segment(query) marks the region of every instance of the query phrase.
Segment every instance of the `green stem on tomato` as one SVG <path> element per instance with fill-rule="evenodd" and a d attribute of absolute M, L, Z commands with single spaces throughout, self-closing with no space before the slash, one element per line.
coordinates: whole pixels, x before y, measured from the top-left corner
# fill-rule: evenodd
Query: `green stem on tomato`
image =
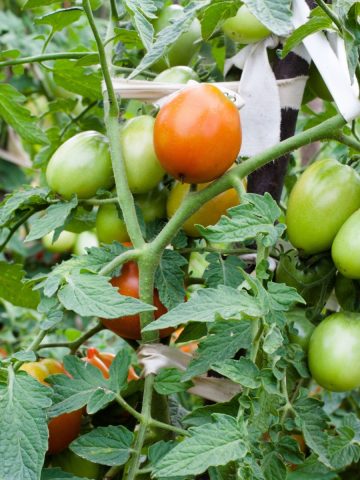
<path fill-rule="evenodd" d="M 96 205 L 113 204 L 117 204 L 118 202 L 118 197 L 112 197 L 111 198 L 99 199 L 95 198 L 83 200 L 81 200 L 82 205 L 83 204 L 92 205 Z"/>
<path fill-rule="evenodd" d="M 106 275 L 110 273 L 119 266 L 131 260 L 136 260 L 140 256 L 140 252 L 135 249 L 131 249 L 133 250 L 127 250 L 116 257 L 110 262 L 103 267 L 99 272 L 100 275 Z"/>
<path fill-rule="evenodd" d="M 329 136 L 329 140 L 334 140 L 347 146 L 358 152 L 360 152 L 360 142 L 356 139 L 349 136 L 345 135 L 340 132 L 338 133 L 332 134 Z"/>
<path fill-rule="evenodd" d="M 44 330 L 40 330 L 38 334 L 30 344 L 25 350 L 27 352 L 34 351 L 34 352 L 38 350 L 40 344 L 45 337 L 48 331 Z M 14 366 L 14 370 L 17 371 L 24 362 L 20 361 L 17 361 Z"/>
<path fill-rule="evenodd" d="M 48 60 L 71 59 L 80 59 L 85 56 L 93 54 L 97 54 L 97 52 L 87 51 L 89 52 L 68 52 L 50 53 L 18 58 L 4 61 L 0 63 L 0 68 L 10 66 L 32 63 L 41 63 Z"/>
<path fill-rule="evenodd" d="M 333 22 L 337 27 L 340 32 L 342 32 L 342 25 L 339 18 L 338 17 L 335 13 L 324 0 L 315 0 L 318 5 L 327 15 Z"/>
<path fill-rule="evenodd" d="M 36 211 L 37 210 L 29 210 L 31 211 L 27 212 L 22 216 L 20 218 L 16 224 L 10 229 L 9 233 L 3 242 L 0 246 L 0 252 L 2 252 L 6 246 L 7 244 L 20 226 L 24 224 Z"/>

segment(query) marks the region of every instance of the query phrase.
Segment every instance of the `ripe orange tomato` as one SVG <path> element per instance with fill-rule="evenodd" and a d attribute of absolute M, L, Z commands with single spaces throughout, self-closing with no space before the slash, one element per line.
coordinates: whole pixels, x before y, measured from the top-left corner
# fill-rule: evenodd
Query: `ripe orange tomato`
<path fill-rule="evenodd" d="M 139 298 L 139 273 L 137 264 L 131 261 L 124 264 L 120 276 L 112 278 L 111 283 L 112 285 L 117 287 L 120 294 L 137 298 Z M 101 320 L 104 326 L 121 337 L 129 339 L 137 340 L 141 339 L 140 315 L 132 315 L 110 320 L 106 319 Z M 157 290 L 154 290 L 154 304 L 157 309 L 155 312 L 155 318 L 158 318 L 167 312 L 166 307 L 161 302 Z M 160 331 L 160 336 L 163 337 L 167 336 L 174 330 L 169 328 Z"/>
<path fill-rule="evenodd" d="M 115 357 L 114 353 L 104 352 L 99 352 L 95 347 L 90 347 L 87 351 L 87 355 L 83 360 L 90 363 L 100 369 L 103 374 L 104 378 L 109 378 L 109 369 Z M 138 380 L 139 378 L 134 369 L 130 364 L 128 372 L 128 379 L 127 377 L 128 382 L 134 380 Z"/>
<path fill-rule="evenodd" d="M 198 224 L 205 226 L 214 225 L 219 221 L 221 216 L 226 214 L 226 210 L 239 204 L 239 198 L 235 189 L 230 189 L 213 198 L 207 202 L 184 223 L 182 227 L 186 234 L 192 237 L 198 237 L 201 235 L 195 225 Z M 171 191 L 167 203 L 167 212 L 168 218 L 171 218 L 177 210 L 190 190 L 190 185 L 177 182 Z M 207 184 L 203 184 L 198 186 L 197 187 L 197 191 L 206 188 Z"/>
<path fill-rule="evenodd" d="M 240 151 L 242 135 L 239 112 L 233 102 L 226 97 L 218 88 L 210 84 L 198 84 L 184 89 L 162 108 L 156 118 L 154 129 L 154 145 L 157 156 L 164 169 L 171 175 L 183 182 L 190 183 L 203 183 L 211 181 L 221 176 L 235 161 Z"/>

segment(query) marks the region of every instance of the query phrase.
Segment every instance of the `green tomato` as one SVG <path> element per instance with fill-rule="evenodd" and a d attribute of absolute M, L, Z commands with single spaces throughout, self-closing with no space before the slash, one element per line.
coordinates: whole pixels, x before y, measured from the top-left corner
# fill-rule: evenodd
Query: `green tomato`
<path fill-rule="evenodd" d="M 321 99 L 328 101 L 333 101 L 333 98 L 319 71 L 314 63 L 312 63 L 309 70 L 309 79 L 308 81 L 310 89 L 313 91 L 315 95 Z"/>
<path fill-rule="evenodd" d="M 185 66 L 175 66 L 165 70 L 156 76 L 154 80 L 155 82 L 168 83 L 177 83 L 186 84 L 189 80 L 193 80 L 199 82 L 200 80 L 198 75 L 192 68 Z"/>
<path fill-rule="evenodd" d="M 165 172 L 158 159 L 155 152 L 153 139 L 153 135 L 155 119 L 147 115 L 143 115 L 129 120 L 122 129 L 121 134 L 121 147 L 125 164 L 130 190 L 134 193 L 145 193 L 151 190 L 160 182 L 163 177 Z"/>
<path fill-rule="evenodd" d="M 89 198 L 95 195 L 100 188 L 108 189 L 112 186 L 114 182 L 107 137 L 95 131 L 87 131 L 78 134 L 68 140 L 58 148 L 49 161 L 46 171 L 46 179 L 51 189 L 65 198 L 70 199 L 72 195 L 76 194 L 80 199 Z"/>
<path fill-rule="evenodd" d="M 162 59 L 155 63 L 152 67 L 155 71 L 161 71 L 167 68 L 168 66 L 184 65 L 188 65 L 188 64 L 198 49 L 198 45 L 201 38 L 201 26 L 199 21 L 196 17 L 191 24 L 187 32 L 183 33 L 168 50 L 167 55 L 169 65 Z M 165 7 L 164 7 L 157 19 L 155 20 L 154 25 L 155 32 L 157 33 L 170 25 L 183 15 L 183 7 L 179 5 L 170 5 Z"/>
<path fill-rule="evenodd" d="M 335 294 L 339 304 L 342 309 L 347 311 L 356 312 L 360 312 L 360 281 L 353 280 L 345 277 L 339 273 L 336 278 L 335 289 Z"/>
<path fill-rule="evenodd" d="M 335 237 L 340 228 L 350 215 L 360 208 L 360 177 L 353 168 L 331 159 L 323 159 L 316 162 L 306 169 L 295 185 L 289 197 L 286 219 L 288 238 L 293 245 L 308 255 L 325 251 L 330 248 Z"/>
<path fill-rule="evenodd" d="M 99 208 L 96 219 L 96 226 L 97 236 L 100 242 L 108 244 L 112 243 L 113 241 L 117 241 L 121 243 L 127 242 L 130 240 L 129 238 L 124 220 L 120 216 L 119 218 L 119 213 L 115 204 L 104 204 Z"/>
<path fill-rule="evenodd" d="M 235 42 L 243 44 L 248 44 L 255 43 L 267 37 L 271 34 L 271 31 L 258 20 L 250 11 L 246 5 L 242 5 L 237 12 L 237 14 L 233 17 L 228 18 L 223 24 L 222 28 L 225 35 Z"/>
<path fill-rule="evenodd" d="M 312 258 L 306 261 L 299 259 L 296 251 L 292 250 L 281 255 L 279 263 L 276 272 L 276 281 L 279 283 L 284 283 L 291 287 L 295 287 L 298 292 L 310 306 L 317 305 L 321 299 L 324 305 L 334 286 L 335 276 L 336 270 L 330 257 L 322 257 L 317 261 Z"/>
<path fill-rule="evenodd" d="M 102 478 L 102 467 L 95 463 L 89 461 L 77 455 L 73 452 L 67 449 L 63 452 L 55 456 L 53 456 L 51 462 L 53 467 L 60 467 L 64 471 L 72 474 L 75 476 L 82 478 L 86 478 L 96 480 Z"/>
<path fill-rule="evenodd" d="M 299 307 L 297 307 L 285 313 L 287 319 L 288 331 L 289 338 L 291 342 L 297 344 L 305 351 L 309 350 L 308 349 L 310 339 L 315 327 L 311 322 L 306 316 L 306 309 Z"/>
<path fill-rule="evenodd" d="M 84 231 L 78 235 L 74 246 L 73 252 L 77 255 L 83 255 L 87 254 L 87 248 L 95 247 L 99 247 L 99 242 L 97 237 L 95 233 L 90 231 Z"/>
<path fill-rule="evenodd" d="M 158 219 L 166 218 L 166 204 L 169 192 L 166 188 L 162 188 L 158 187 L 145 194 L 135 196 L 135 202 L 141 210 L 145 222 L 149 223 Z"/>
<path fill-rule="evenodd" d="M 310 339 L 308 356 L 310 372 L 318 384 L 328 390 L 341 392 L 351 390 L 360 386 L 360 314 L 344 312 L 330 315 L 317 326 Z"/>
<path fill-rule="evenodd" d="M 75 243 L 77 235 L 74 233 L 63 230 L 60 234 L 57 240 L 53 243 L 53 237 L 54 233 L 53 231 L 49 233 L 43 237 L 42 242 L 45 248 L 49 251 L 55 253 L 65 253 L 71 251 Z"/>
<path fill-rule="evenodd" d="M 332 257 L 337 268 L 342 275 L 348 278 L 355 279 L 360 279 L 360 210 L 358 210 L 351 215 L 341 227 L 336 236 L 332 245 Z"/>

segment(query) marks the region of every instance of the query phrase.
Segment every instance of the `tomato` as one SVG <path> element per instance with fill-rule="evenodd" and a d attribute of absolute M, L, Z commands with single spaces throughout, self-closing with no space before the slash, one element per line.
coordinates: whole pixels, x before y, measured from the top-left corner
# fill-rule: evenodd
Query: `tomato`
<path fill-rule="evenodd" d="M 90 231 L 85 231 L 77 235 L 77 236 L 73 251 L 76 255 L 83 255 L 87 254 L 87 248 L 95 247 L 99 247 L 99 242 L 97 237 L 95 233 Z"/>
<path fill-rule="evenodd" d="M 297 182 L 290 194 L 286 218 L 288 237 L 291 243 L 306 254 L 312 254 L 328 250 L 341 226 L 353 212 L 360 208 L 360 177 L 353 168 L 342 164 L 332 159 L 323 159 L 316 162 L 306 169 Z"/>
<path fill-rule="evenodd" d="M 193 80 L 199 82 L 201 81 L 198 75 L 192 68 L 185 66 L 176 66 L 165 70 L 156 76 L 154 80 L 155 82 L 168 83 L 177 83 L 186 84 L 189 80 Z"/>
<path fill-rule="evenodd" d="M 288 327 L 288 332 L 289 338 L 291 342 L 299 345 L 304 351 L 308 350 L 309 343 L 313 330 L 314 332 L 315 327 L 306 316 L 306 309 L 298 307 L 286 312 L 287 323 Z"/>
<path fill-rule="evenodd" d="M 99 352 L 95 347 L 90 347 L 87 351 L 87 356 L 83 360 L 87 362 L 100 369 L 100 370 L 105 378 L 109 378 L 109 369 L 115 357 L 115 355 L 111 353 L 107 352 Z M 134 380 L 138 380 L 139 378 L 134 369 L 130 364 L 128 372 L 128 379 L 127 377 L 128 382 Z"/>
<path fill-rule="evenodd" d="M 205 226 L 213 225 L 217 223 L 222 215 L 226 214 L 226 210 L 239 204 L 239 198 L 235 189 L 230 189 L 216 196 L 207 202 L 184 223 L 182 227 L 186 234 L 192 237 L 200 237 L 200 234 L 195 225 L 198 224 Z M 190 191 L 190 185 L 177 182 L 174 186 L 170 193 L 167 204 L 167 212 L 169 219 L 173 216 L 183 201 Z M 203 190 L 209 184 L 202 184 L 197 186 L 197 190 Z"/>
<path fill-rule="evenodd" d="M 356 388 L 360 386 L 360 349 L 360 318 L 359 314 L 345 312 L 332 314 L 320 323 L 314 331 L 310 339 L 308 358 L 310 370 L 313 377 L 319 385 L 331 391 L 347 391 Z"/>
<path fill-rule="evenodd" d="M 281 255 L 279 263 L 276 272 L 276 281 L 279 283 L 285 283 L 289 286 L 295 288 L 304 299 L 308 305 L 317 305 L 320 298 L 325 303 L 331 292 L 334 285 L 336 270 L 330 257 L 324 256 L 318 259 L 312 258 L 306 261 L 299 258 L 295 250 L 291 250 Z"/>
<path fill-rule="evenodd" d="M 170 48 L 167 53 L 167 57 L 169 66 L 184 65 L 188 64 L 198 49 L 201 38 L 201 26 L 199 21 L 196 17 L 191 24 L 187 32 L 183 33 Z M 165 7 L 164 7 L 159 16 L 154 23 L 155 32 L 159 32 L 170 25 L 179 18 L 183 16 L 183 7 L 179 5 L 170 5 Z M 167 63 L 164 59 L 160 59 L 151 67 L 156 71 L 161 71 L 167 68 Z"/>
<path fill-rule="evenodd" d="M 52 454 L 60 453 L 63 450 L 79 435 L 81 426 L 82 414 L 82 410 L 80 409 L 71 412 L 62 414 L 50 420 L 48 424 L 49 434 L 47 453 Z M 49 375 L 53 374 L 66 373 L 64 369 L 60 363 L 53 359 L 44 359 L 39 362 L 32 362 L 24 363 L 19 369 L 25 371 L 41 383 L 48 385 L 45 380 Z"/>
<path fill-rule="evenodd" d="M 315 95 L 324 100 L 329 101 L 333 101 L 333 98 L 329 90 L 322 77 L 315 64 L 312 61 L 309 71 L 309 79 L 308 81 L 310 89 L 315 93 Z"/>
<path fill-rule="evenodd" d="M 350 279 L 345 277 L 339 273 L 336 278 L 335 287 L 335 291 L 336 297 L 341 308 L 347 311 L 360 311 L 360 282 L 355 280 Z"/>
<path fill-rule="evenodd" d="M 336 236 L 332 245 L 332 257 L 337 268 L 342 275 L 348 278 L 355 279 L 360 279 L 360 210 L 358 210 L 349 217 L 341 227 Z"/>
<path fill-rule="evenodd" d="M 166 204 L 169 192 L 166 188 L 162 188 L 158 187 L 145 194 L 135 196 L 135 203 L 140 207 L 145 222 L 149 223 L 150 222 L 166 217 Z"/>
<path fill-rule="evenodd" d="M 63 452 L 59 454 L 52 458 L 51 463 L 52 467 L 60 467 L 64 471 L 72 474 L 77 477 L 97 480 L 102 478 L 102 470 L 101 466 L 95 463 L 89 461 L 77 455 L 72 451 L 67 449 Z"/>
<path fill-rule="evenodd" d="M 82 199 L 93 197 L 100 188 L 107 189 L 111 187 L 114 183 L 111 161 L 107 138 L 101 134 L 95 131 L 88 131 L 77 134 L 68 140 L 58 148 L 49 161 L 46 171 L 46 179 L 51 189 L 65 198 L 70 199 L 75 194 Z"/>
<path fill-rule="evenodd" d="M 250 11 L 246 5 L 242 5 L 235 16 L 228 18 L 223 24 L 222 28 L 226 36 L 235 42 L 243 44 L 249 44 L 257 42 L 267 37 L 271 34 L 271 31 L 258 20 Z"/>
<path fill-rule="evenodd" d="M 117 287 L 120 294 L 136 298 L 139 298 L 139 273 L 137 264 L 131 261 L 123 265 L 120 276 L 112 278 L 111 283 L 113 286 Z M 129 339 L 140 340 L 141 338 L 140 315 L 133 315 L 110 320 L 108 319 L 103 319 L 102 322 L 107 328 L 121 337 Z M 156 319 L 165 314 L 167 310 L 160 300 L 156 289 L 154 292 L 154 304 L 157 309 L 154 314 Z M 174 329 L 168 328 L 160 331 L 160 337 L 167 337 Z"/>
<path fill-rule="evenodd" d="M 153 139 L 154 125 L 155 121 L 153 117 L 147 115 L 143 115 L 129 120 L 124 126 L 121 131 L 121 147 L 125 164 L 128 182 L 130 189 L 133 193 L 145 193 L 157 186 L 163 177 L 165 172 L 158 159 L 155 152 Z"/>
<path fill-rule="evenodd" d="M 4 348 L 0 347 L 0 360 L 1 358 L 4 359 L 7 357 L 8 353 Z"/>
<path fill-rule="evenodd" d="M 98 239 L 102 243 L 111 243 L 116 240 L 121 243 L 129 241 L 129 238 L 124 220 L 120 217 L 117 208 L 115 204 L 105 204 L 99 207 L 96 219 L 96 230 Z"/>
<path fill-rule="evenodd" d="M 235 162 L 240 150 L 242 137 L 239 112 L 234 104 L 215 86 L 208 84 L 200 84 L 187 87 L 181 91 L 168 103 L 162 107 L 155 120 L 154 137 L 155 150 L 160 162 L 168 173 L 183 182 L 190 183 L 206 183 L 219 177 Z"/>
<path fill-rule="evenodd" d="M 42 242 L 45 248 L 49 251 L 55 253 L 65 253 L 71 251 L 75 243 L 77 237 L 76 234 L 64 230 L 60 234 L 57 240 L 53 243 L 53 238 L 54 232 L 51 232 L 42 238 Z"/>

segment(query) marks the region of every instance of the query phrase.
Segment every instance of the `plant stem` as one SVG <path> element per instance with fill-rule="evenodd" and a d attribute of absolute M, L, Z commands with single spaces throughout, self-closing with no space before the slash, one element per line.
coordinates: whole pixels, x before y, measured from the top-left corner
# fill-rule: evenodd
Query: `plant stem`
<path fill-rule="evenodd" d="M 122 467 L 123 466 L 113 466 L 108 470 L 103 479 L 104 480 L 111 480 L 116 477 L 117 474 L 121 471 Z"/>
<path fill-rule="evenodd" d="M 7 244 L 20 226 L 28 220 L 35 212 L 35 210 L 29 210 L 31 211 L 25 213 L 14 226 L 10 229 L 9 233 L 2 244 L 0 246 L 0 252 L 2 252 L 6 246 Z"/>
<path fill-rule="evenodd" d="M 90 52 L 64 52 L 43 54 L 19 58 L 0 62 L 0 68 L 4 67 L 30 63 L 41 63 L 47 60 L 72 59 L 79 59 L 91 54 L 97 54 L 97 52 L 88 51 Z"/>
<path fill-rule="evenodd" d="M 34 352 L 38 350 L 38 348 L 42 341 L 45 337 L 47 333 L 47 331 L 42 329 L 30 344 L 25 350 L 27 352 L 34 351 Z M 19 361 L 15 363 L 14 367 L 14 371 L 17 371 L 24 362 L 20 361 Z"/>
<path fill-rule="evenodd" d="M 358 152 L 360 152 L 360 142 L 354 138 L 351 137 L 343 134 L 340 132 L 329 136 L 329 140 L 334 140 L 348 146 L 349 147 Z"/>
<path fill-rule="evenodd" d="M 333 10 L 326 4 L 324 0 L 316 0 L 316 2 L 318 5 L 327 15 L 333 22 L 336 25 L 340 32 L 342 32 L 342 27 L 341 23 L 339 19 Z"/>
<path fill-rule="evenodd" d="M 116 268 L 120 265 L 126 263 L 127 261 L 134 260 L 138 258 L 140 254 L 138 250 L 132 249 L 133 250 L 128 250 L 122 253 L 116 257 L 99 271 L 100 276 L 101 275 L 106 275 L 110 273 Z"/>
<path fill-rule="evenodd" d="M 118 197 L 110 197 L 112 198 L 98 199 L 96 198 L 84 200 L 81 201 L 82 204 L 92 205 L 96 205 L 111 204 L 118 203 Z"/>

